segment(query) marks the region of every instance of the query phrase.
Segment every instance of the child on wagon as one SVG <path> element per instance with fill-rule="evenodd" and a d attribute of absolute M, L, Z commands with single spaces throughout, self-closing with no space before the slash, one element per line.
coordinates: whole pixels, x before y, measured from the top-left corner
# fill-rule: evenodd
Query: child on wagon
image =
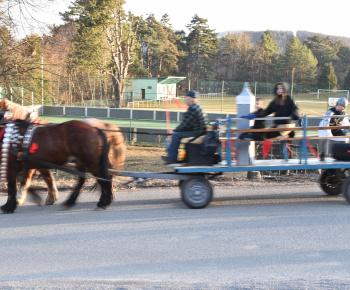
<path fill-rule="evenodd" d="M 342 136 L 346 135 L 345 131 L 335 127 L 338 126 L 347 124 L 350 122 L 345 118 L 331 118 L 331 116 L 336 115 L 345 115 L 345 110 L 348 104 L 347 98 L 341 97 L 343 98 L 338 99 L 335 106 L 328 110 L 325 114 L 326 118 L 323 118 L 319 124 L 319 126 L 323 127 L 334 126 L 334 129 L 330 130 L 318 130 L 318 136 L 321 137 Z M 320 161 L 325 161 L 325 156 L 327 140 L 325 139 L 320 139 L 319 142 Z M 339 141 L 348 141 L 347 140 L 336 139 Z"/>
<path fill-rule="evenodd" d="M 239 139 L 242 140 L 249 140 L 262 141 L 266 139 L 266 133 L 264 132 L 246 132 L 241 134 L 240 133 Z M 251 117 L 256 118 L 263 110 L 264 104 L 264 100 L 261 98 L 257 98 L 256 101 L 255 105 L 256 111 L 250 114 L 245 116 L 241 116 L 241 118 L 246 118 L 250 119 Z M 265 128 L 265 120 L 255 120 L 254 125 L 249 129 L 261 129 Z"/>

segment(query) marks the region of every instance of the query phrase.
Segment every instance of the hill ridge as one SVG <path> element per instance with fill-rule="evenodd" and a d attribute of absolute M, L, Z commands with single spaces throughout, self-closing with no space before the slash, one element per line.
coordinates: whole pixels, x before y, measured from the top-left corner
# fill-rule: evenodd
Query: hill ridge
<path fill-rule="evenodd" d="M 340 40 L 347 45 L 350 46 L 350 37 L 336 36 L 319 33 L 317 33 L 306 31 L 298 30 L 300 31 L 296 31 L 296 35 L 300 40 L 302 42 L 309 37 L 317 34 L 324 38 L 330 36 L 333 41 L 337 41 Z M 294 31 L 286 31 L 270 30 L 276 37 L 276 41 L 279 45 L 282 51 L 284 51 L 287 44 L 294 34 Z M 257 44 L 261 37 L 261 35 L 267 30 L 261 31 L 255 31 L 235 30 L 226 30 L 228 31 L 219 32 L 218 35 L 220 37 L 225 36 L 229 33 L 236 34 L 242 33 L 246 33 L 250 37 L 253 44 Z"/>

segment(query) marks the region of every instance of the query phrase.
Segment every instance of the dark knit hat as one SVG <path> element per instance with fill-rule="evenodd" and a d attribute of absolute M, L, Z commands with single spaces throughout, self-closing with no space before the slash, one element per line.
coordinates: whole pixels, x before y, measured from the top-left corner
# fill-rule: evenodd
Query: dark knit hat
<path fill-rule="evenodd" d="M 198 92 L 194 90 L 191 90 L 189 91 L 184 95 L 192 98 L 197 98 L 198 94 Z"/>

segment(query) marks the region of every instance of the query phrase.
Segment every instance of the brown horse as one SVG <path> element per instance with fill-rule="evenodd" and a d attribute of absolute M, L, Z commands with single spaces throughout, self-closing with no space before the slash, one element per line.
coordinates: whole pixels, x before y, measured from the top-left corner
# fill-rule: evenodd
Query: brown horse
<path fill-rule="evenodd" d="M 122 170 L 125 160 L 126 151 L 126 147 L 123 135 L 120 129 L 117 125 L 106 123 L 100 120 L 93 118 L 88 118 L 81 121 L 101 130 L 105 133 L 107 140 L 109 148 L 108 159 L 109 164 L 109 168 L 117 169 L 118 170 Z M 58 191 L 51 170 L 46 169 L 42 169 L 37 171 L 39 171 L 48 188 L 48 195 L 45 204 L 48 205 L 54 204 L 58 199 Z M 28 170 L 28 176 L 21 181 L 20 187 L 17 193 L 17 204 L 22 205 L 27 197 L 28 189 L 30 188 L 32 177 L 36 170 Z"/>
<path fill-rule="evenodd" d="M 106 123 L 100 120 L 93 118 L 83 119 L 82 121 L 96 128 L 103 130 L 107 138 L 109 149 L 109 162 L 111 168 L 121 170 L 124 164 L 126 148 L 123 135 L 120 129 L 117 125 Z M 44 119 L 39 119 L 24 107 L 5 98 L 0 103 L 0 111 L 9 111 L 11 116 L 16 119 L 25 120 L 27 119 L 32 122 L 40 124 L 47 124 L 50 122 Z M 47 169 L 39 169 L 40 174 L 48 188 L 48 195 L 45 204 L 48 205 L 54 204 L 58 199 L 58 191 L 51 170 Z M 19 205 L 23 204 L 27 196 L 28 189 L 30 188 L 32 178 L 36 170 L 34 169 L 30 169 L 27 176 L 21 179 L 21 183 L 17 195 L 17 204 Z"/>
<path fill-rule="evenodd" d="M 77 121 L 70 121 L 60 124 L 45 126 L 40 126 L 36 128 L 31 136 L 30 148 L 18 148 L 13 141 L 10 144 L 8 159 L 7 179 L 8 187 L 8 200 L 0 209 L 6 213 L 13 213 L 17 206 L 16 197 L 16 180 L 22 170 L 27 171 L 27 169 L 49 169 L 50 165 L 26 159 L 26 154 L 35 159 L 61 166 L 74 159 L 80 172 L 89 172 L 98 179 L 101 189 L 101 195 L 97 207 L 103 209 L 107 208 L 110 204 L 112 200 L 112 188 L 111 177 L 108 172 L 108 146 L 106 138 L 102 131 L 83 122 Z M 85 181 L 85 176 L 79 176 L 77 184 L 69 198 L 64 204 L 68 207 L 73 206 Z M 27 122 L 15 123 L 21 137 L 26 133 L 29 126 Z"/>
<path fill-rule="evenodd" d="M 0 102 L 0 111 L 5 111 L 10 113 L 5 117 L 5 121 L 9 121 L 17 119 L 20 120 L 26 120 L 29 122 L 40 124 L 48 124 L 49 121 L 42 119 L 36 119 L 37 114 L 31 112 L 26 108 L 5 98 Z M 51 170 L 47 169 L 39 169 L 40 174 L 44 181 L 47 185 L 48 189 L 48 195 L 45 204 L 50 205 L 55 203 L 58 199 L 58 191 Z M 19 205 L 23 204 L 27 195 L 27 192 L 31 184 L 32 178 L 37 169 L 29 169 L 27 172 L 27 177 L 22 178 L 21 182 L 20 187 L 17 193 L 17 204 Z M 3 136 L 4 135 L 0 133 L 1 137 L 0 138 L 2 142 Z"/>

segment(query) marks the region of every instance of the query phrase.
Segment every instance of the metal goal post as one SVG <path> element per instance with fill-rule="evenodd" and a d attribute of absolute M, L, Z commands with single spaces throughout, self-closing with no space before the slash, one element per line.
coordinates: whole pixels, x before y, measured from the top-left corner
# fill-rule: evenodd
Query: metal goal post
<path fill-rule="evenodd" d="M 348 101 L 349 99 L 349 90 L 332 90 L 322 89 L 318 89 L 317 94 L 317 99 L 320 99 L 321 96 L 327 97 L 329 107 L 330 106 L 334 106 L 336 102 L 339 98 L 346 97 Z"/>

